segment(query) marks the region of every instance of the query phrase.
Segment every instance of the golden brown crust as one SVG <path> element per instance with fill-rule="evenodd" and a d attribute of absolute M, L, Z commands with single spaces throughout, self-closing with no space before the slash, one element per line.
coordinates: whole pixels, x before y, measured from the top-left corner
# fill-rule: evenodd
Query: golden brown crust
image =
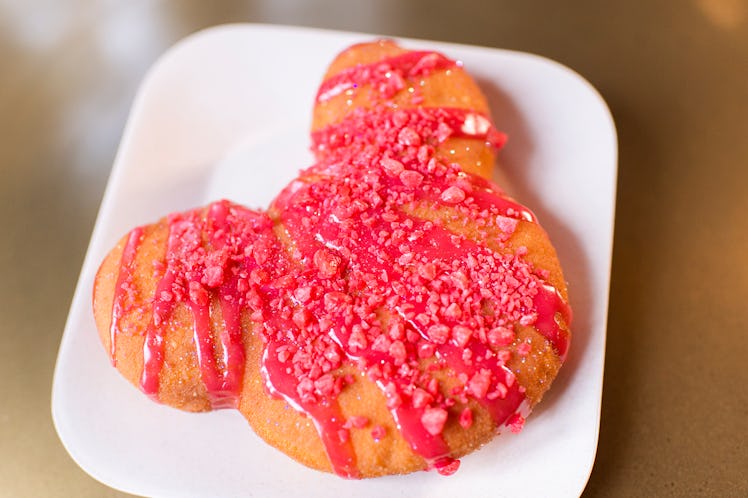
<path fill-rule="evenodd" d="M 268 394 L 261 369 L 263 344 L 255 324 L 245 312 L 242 316 L 242 337 L 245 354 L 244 378 L 238 407 L 253 428 L 265 441 L 307 466 L 327 472 L 332 470 L 323 444 L 311 419 L 292 408 L 284 401 Z M 341 368 L 357 378 L 339 394 L 338 401 L 344 417 L 365 416 L 369 421 L 366 427 L 350 429 L 360 476 L 367 477 L 411 472 L 426 468 L 427 462 L 413 451 L 398 430 L 379 387 L 349 364 Z M 133 264 L 134 286 L 143 306 L 130 307 L 119 321 L 120 329 L 116 343 L 116 367 L 135 387 L 140 385 L 145 337 L 152 316 L 146 297 L 154 294 L 160 276 L 153 262 L 163 262 L 169 229 L 164 219 L 146 227 Z M 165 359 L 158 394 L 161 402 L 188 411 L 206 411 L 211 406 L 200 372 L 194 343 L 194 319 L 186 305 L 179 303 L 166 321 Z M 438 221 L 453 232 L 462 234 L 499 252 L 514 252 L 523 246 L 528 249 L 527 259 L 535 268 L 547 270 L 549 283 L 557 288 L 563 299 L 567 299 L 566 285 L 555 251 L 543 229 L 536 223 L 520 222 L 510 239 L 504 244 L 494 243 L 502 234 L 488 232 L 488 242 L 477 228 L 447 208 L 439 210 L 425 204 L 402 207 L 409 214 L 425 220 Z M 530 355 L 513 354 L 508 366 L 515 373 L 531 405 L 538 402 L 557 374 L 561 361 L 548 340 L 532 327 L 517 326 L 517 338 L 508 350 L 515 354 L 520 343 L 532 344 Z M 486 99 L 471 77 L 459 66 L 446 71 L 437 71 L 425 78 L 423 106 L 465 108 L 488 114 Z M 94 282 L 94 315 L 104 349 L 111 352 L 112 303 L 127 237 L 123 237 L 104 260 Z M 472 399 L 467 406 L 473 410 L 473 425 L 467 430 L 458 424 L 459 415 L 466 405 L 458 404 L 452 407 L 443 435 L 455 458 L 479 448 L 494 437 L 496 429 L 489 413 Z M 438 147 L 437 156 L 462 165 L 465 170 L 490 178 L 495 152 L 482 140 L 471 138 L 450 138 Z M 330 65 L 326 79 L 354 65 L 374 62 L 406 51 L 391 41 L 355 45 L 342 53 Z M 318 130 L 343 119 L 353 108 L 374 106 L 365 86 L 352 96 L 340 95 L 315 106 L 312 129 Z M 223 327 L 219 306 L 214 295 L 211 310 L 212 335 L 216 336 Z M 452 374 L 436 372 L 445 393 L 457 382 Z M 391 99 L 399 108 L 412 106 L 405 90 Z M 276 222 L 275 231 L 283 245 L 290 247 L 293 243 Z M 372 436 L 373 427 L 384 427 L 384 435 L 376 440 Z M 383 312 L 380 319 L 386 322 L 388 316 Z"/>

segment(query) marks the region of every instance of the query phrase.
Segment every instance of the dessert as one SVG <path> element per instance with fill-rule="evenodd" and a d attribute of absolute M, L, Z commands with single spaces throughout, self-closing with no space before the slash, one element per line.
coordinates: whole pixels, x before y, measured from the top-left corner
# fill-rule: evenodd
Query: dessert
<path fill-rule="evenodd" d="M 564 280 L 554 249 L 533 214 L 487 180 L 505 137 L 493 127 L 485 97 L 460 64 L 436 52 L 405 50 L 389 40 L 351 46 L 333 61 L 320 87 L 313 112 L 312 147 L 317 161 L 281 192 L 264 213 L 224 200 L 131 230 L 105 258 L 95 279 L 94 315 L 102 342 L 122 375 L 155 400 L 190 412 L 237 407 L 263 439 L 305 465 L 353 479 L 430 469 L 449 475 L 459 467 L 458 458 L 480 447 L 505 428 L 517 431 L 557 374 L 569 346 L 571 317 Z"/>

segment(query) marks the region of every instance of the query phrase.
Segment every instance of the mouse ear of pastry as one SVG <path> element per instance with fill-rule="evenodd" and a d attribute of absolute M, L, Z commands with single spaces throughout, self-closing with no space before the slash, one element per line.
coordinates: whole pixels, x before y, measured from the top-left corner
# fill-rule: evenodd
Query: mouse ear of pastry
<path fill-rule="evenodd" d="M 168 221 L 164 219 L 153 224 L 135 228 L 122 238 L 104 259 L 95 277 L 93 297 L 94 316 L 102 343 L 109 354 L 112 363 L 128 381 L 157 401 L 188 411 L 205 411 L 211 409 L 211 403 L 200 377 L 200 370 L 194 350 L 192 318 L 186 302 L 178 302 L 171 286 L 159 285 L 163 278 L 166 265 L 167 241 L 170 232 Z M 162 318 L 157 319 L 159 304 Z M 167 303 L 171 309 L 165 314 Z M 159 340 L 154 342 L 158 330 Z"/>
<path fill-rule="evenodd" d="M 272 223 L 266 215 L 226 201 L 217 201 L 206 207 L 169 215 L 155 223 L 135 228 L 122 238 L 104 259 L 95 277 L 93 293 L 93 312 L 100 338 L 113 364 L 127 380 L 155 401 L 187 411 L 207 411 L 212 409 L 237 407 L 243 386 L 245 355 L 244 339 L 252 323 L 245 304 L 249 273 L 258 267 L 252 252 L 259 248 L 268 252 L 278 243 L 272 233 Z"/>
<path fill-rule="evenodd" d="M 473 79 L 463 68 L 461 62 L 450 59 L 438 52 L 405 50 L 390 39 L 352 45 L 337 56 L 330 66 L 318 91 L 313 112 L 312 127 L 313 133 L 334 127 L 354 111 L 385 106 L 390 110 L 438 108 L 464 111 L 469 118 L 459 125 L 469 133 L 460 134 L 453 131 L 452 135 L 438 144 L 436 154 L 445 160 L 460 164 L 464 171 L 491 179 L 496 150 L 506 141 L 506 136 L 492 127 L 490 111 L 484 95 Z M 483 130 L 482 136 L 474 137 L 468 132 L 476 129 Z"/>

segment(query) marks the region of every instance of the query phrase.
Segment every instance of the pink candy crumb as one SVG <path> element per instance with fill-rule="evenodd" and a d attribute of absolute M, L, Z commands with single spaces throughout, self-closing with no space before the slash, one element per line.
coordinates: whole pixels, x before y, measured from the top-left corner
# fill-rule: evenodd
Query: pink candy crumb
<path fill-rule="evenodd" d="M 445 424 L 449 413 L 444 408 L 435 407 L 433 408 L 426 408 L 421 418 L 421 422 L 428 433 L 434 436 L 442 433 Z"/>

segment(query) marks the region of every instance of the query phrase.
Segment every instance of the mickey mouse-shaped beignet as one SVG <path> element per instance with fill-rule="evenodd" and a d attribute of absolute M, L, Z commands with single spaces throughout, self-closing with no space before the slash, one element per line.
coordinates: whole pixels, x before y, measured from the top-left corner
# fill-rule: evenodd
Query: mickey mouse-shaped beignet
<path fill-rule="evenodd" d="M 157 401 L 189 411 L 237 407 L 263 439 L 305 465 L 347 477 L 362 478 L 432 469 L 448 475 L 459 467 L 459 458 L 486 443 L 505 427 L 518 432 L 531 408 L 550 386 L 567 353 L 571 315 L 564 278 L 553 247 L 533 214 L 489 181 L 496 151 L 506 138 L 494 128 L 484 96 L 459 63 L 433 51 L 407 51 L 386 40 L 352 46 L 334 59 L 318 92 L 313 114 L 312 147 L 317 162 L 281 191 L 265 213 L 222 200 L 130 231 L 104 259 L 94 283 L 94 313 L 102 342 L 122 375 Z"/>

